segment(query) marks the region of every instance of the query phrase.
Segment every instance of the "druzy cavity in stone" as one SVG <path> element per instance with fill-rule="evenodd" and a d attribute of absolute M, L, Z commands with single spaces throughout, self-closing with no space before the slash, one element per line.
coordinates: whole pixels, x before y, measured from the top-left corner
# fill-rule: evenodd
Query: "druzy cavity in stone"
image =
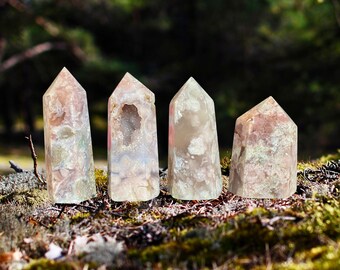
<path fill-rule="evenodd" d="M 67 69 L 63 68 L 46 92 L 43 97 L 44 132 L 45 144 L 45 155 L 47 186 L 50 197 L 54 203 L 77 203 L 94 197 L 96 193 L 95 180 L 89 117 L 87 103 L 86 92 Z"/>
<path fill-rule="evenodd" d="M 285 198 L 291 196 L 296 190 L 297 182 L 297 126 L 292 120 L 273 98 L 269 97 L 245 113 L 237 119 L 235 127 L 232 155 L 229 185 L 229 190 L 233 193 L 242 197 L 257 198 Z"/>
<path fill-rule="evenodd" d="M 156 197 L 159 193 L 159 173 L 158 156 L 157 137 L 155 103 L 154 94 L 147 88 L 130 74 L 127 72 L 114 91 L 109 99 L 108 106 L 108 152 L 109 196 L 115 201 L 146 201 Z"/>
<path fill-rule="evenodd" d="M 194 79 L 190 78 L 173 98 L 170 104 L 169 121 L 168 178 L 169 187 L 172 197 L 185 200 L 194 200 L 213 199 L 218 197 L 222 190 L 222 183 L 219 154 L 216 125 L 214 103 L 212 99 Z"/>

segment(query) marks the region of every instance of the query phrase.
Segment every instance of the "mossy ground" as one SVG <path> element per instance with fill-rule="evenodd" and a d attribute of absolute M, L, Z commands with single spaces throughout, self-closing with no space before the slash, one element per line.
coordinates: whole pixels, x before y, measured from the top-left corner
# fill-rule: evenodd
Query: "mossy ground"
<path fill-rule="evenodd" d="M 113 202 L 108 198 L 106 188 L 107 178 L 104 171 L 96 170 L 98 197 L 78 205 L 52 205 L 47 199 L 45 190 L 34 189 L 1 195 L 0 202 L 0 263 L 4 267 L 14 267 L 28 269 L 86 269 L 96 269 L 105 264 L 107 269 L 207 269 L 211 268 L 222 269 L 340 269 L 340 203 L 339 199 L 340 181 L 339 174 L 340 162 L 326 163 L 340 156 L 330 155 L 313 162 L 299 163 L 298 188 L 297 193 L 287 199 L 271 200 L 244 199 L 229 193 L 227 189 L 230 160 L 224 157 L 221 164 L 224 181 L 224 189 L 222 194 L 217 200 L 201 201 L 182 201 L 174 199 L 169 195 L 164 184 L 167 179 L 162 179 L 161 195 L 152 201 L 136 203 L 125 202 L 121 203 Z M 51 242 L 61 248 L 58 258 L 54 260 L 44 258 Z M 14 256 L 15 252 L 21 256 Z"/>

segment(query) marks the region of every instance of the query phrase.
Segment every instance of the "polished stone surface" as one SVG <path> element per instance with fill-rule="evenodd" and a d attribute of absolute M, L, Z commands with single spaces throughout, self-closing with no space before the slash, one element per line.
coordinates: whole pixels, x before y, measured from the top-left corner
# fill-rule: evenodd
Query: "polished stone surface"
<path fill-rule="evenodd" d="M 109 99 L 108 106 L 108 160 L 109 182 L 109 196 L 115 201 L 145 201 L 155 198 L 159 193 L 159 173 L 158 156 L 157 137 L 155 103 L 154 94 L 140 82 L 127 72 L 114 91 Z"/>
<path fill-rule="evenodd" d="M 96 196 L 95 180 L 89 117 L 87 103 L 86 92 L 67 69 L 63 68 L 46 92 L 43 97 L 44 130 L 45 144 L 45 157 L 47 185 L 50 197 L 54 203 L 78 203 Z"/>
<path fill-rule="evenodd" d="M 238 118 L 236 122 L 234 135 L 229 186 L 230 191 L 235 194 L 243 197 L 256 198 L 285 198 L 291 196 L 296 190 L 297 182 L 297 126 L 273 98 L 269 97 Z"/>
<path fill-rule="evenodd" d="M 222 188 L 222 183 L 217 135 L 214 104 L 211 98 L 195 80 L 191 77 L 173 98 L 170 104 L 169 121 L 169 145 L 168 168 L 168 182 L 171 195 L 175 198 L 186 200 L 195 200 L 212 199 L 216 198 L 220 195 Z"/>

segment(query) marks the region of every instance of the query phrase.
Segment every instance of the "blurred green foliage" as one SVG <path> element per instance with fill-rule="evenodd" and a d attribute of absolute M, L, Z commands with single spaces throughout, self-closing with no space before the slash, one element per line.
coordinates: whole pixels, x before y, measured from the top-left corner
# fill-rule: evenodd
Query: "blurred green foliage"
<path fill-rule="evenodd" d="M 314 0 L 236 0 L 232 1 L 176 0 L 171 1 L 149 0 L 97 0 L 81 1 L 51 0 L 11 1 L 1 0 L 0 5 L 0 87 L 2 95 L 0 103 L 3 131 L 10 137 L 16 122 L 23 121 L 28 132 L 34 132 L 36 119 L 41 117 L 41 97 L 63 66 L 70 70 L 87 91 L 92 118 L 93 144 L 104 146 L 106 142 L 103 124 L 106 120 L 106 103 L 109 96 L 125 72 L 129 71 L 156 94 L 160 150 L 162 154 L 166 153 L 168 105 L 172 97 L 189 77 L 193 76 L 215 100 L 221 149 L 231 147 L 235 118 L 271 94 L 299 126 L 301 154 L 314 157 L 325 151 L 333 151 L 339 147 L 340 86 L 340 0 Z M 3 69 L 8 62 L 29 49 L 48 41 L 52 48 L 33 57 L 25 56 L 23 60 L 9 68 Z"/>

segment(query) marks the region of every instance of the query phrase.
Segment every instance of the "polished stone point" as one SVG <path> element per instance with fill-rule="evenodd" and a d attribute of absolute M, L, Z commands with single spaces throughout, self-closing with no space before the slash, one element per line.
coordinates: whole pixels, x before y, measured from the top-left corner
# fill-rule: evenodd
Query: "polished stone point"
<path fill-rule="evenodd" d="M 221 194 L 222 188 L 222 183 L 216 125 L 214 103 L 211 98 L 195 80 L 191 77 L 183 86 L 171 101 L 169 111 L 169 138 L 168 161 L 168 181 L 170 193 L 174 198 L 186 200 L 203 200 L 216 198 Z"/>
<path fill-rule="evenodd" d="M 155 103 L 154 94 L 146 87 L 127 72 L 114 91 L 109 99 L 108 106 L 108 161 L 109 183 L 108 189 L 110 198 L 115 201 L 146 201 L 155 198 L 160 192 L 157 138 Z"/>
<path fill-rule="evenodd" d="M 229 191 L 240 196 L 250 198 L 286 198 L 295 193 L 297 185 L 297 126 L 286 113 L 272 97 L 269 97 L 239 117 L 236 122 L 233 145 L 229 186 Z"/>
<path fill-rule="evenodd" d="M 45 155 L 47 186 L 50 197 L 54 203 L 78 203 L 96 196 L 96 192 L 91 138 L 89 117 L 87 103 L 86 92 L 67 69 L 63 68 L 46 92 L 43 97 L 44 134 L 45 140 Z"/>

